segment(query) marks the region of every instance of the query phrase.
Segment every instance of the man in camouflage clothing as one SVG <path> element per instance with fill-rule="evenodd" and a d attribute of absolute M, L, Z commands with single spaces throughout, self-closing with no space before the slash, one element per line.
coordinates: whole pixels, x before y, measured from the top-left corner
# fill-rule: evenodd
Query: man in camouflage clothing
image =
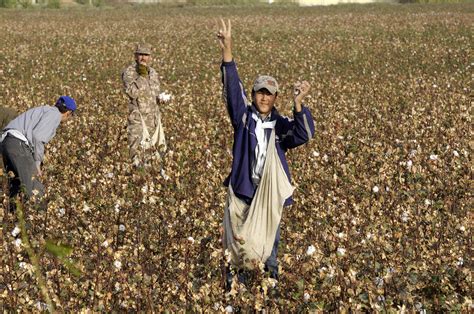
<path fill-rule="evenodd" d="M 156 158 L 161 159 L 158 148 L 163 152 L 166 150 L 166 145 L 164 133 L 161 121 L 161 116 L 158 104 L 159 102 L 160 84 L 157 72 L 150 66 L 151 60 L 151 47 L 147 44 L 138 44 L 135 51 L 135 63 L 127 67 L 122 73 L 122 78 L 124 86 L 124 90 L 129 99 L 128 134 L 128 139 L 130 155 L 135 166 L 139 166 L 152 159 Z"/>

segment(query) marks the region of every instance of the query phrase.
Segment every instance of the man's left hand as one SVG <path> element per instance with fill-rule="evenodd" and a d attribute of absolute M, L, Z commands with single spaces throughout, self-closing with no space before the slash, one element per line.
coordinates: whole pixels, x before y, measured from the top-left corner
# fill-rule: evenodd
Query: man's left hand
<path fill-rule="evenodd" d="M 310 83 L 306 81 L 300 82 L 299 81 L 294 84 L 294 102 L 296 111 L 299 112 L 302 110 L 302 102 L 304 98 L 308 95 L 311 87 Z"/>
<path fill-rule="evenodd" d="M 148 67 L 144 64 L 139 64 L 138 67 L 138 74 L 141 76 L 148 76 Z"/>

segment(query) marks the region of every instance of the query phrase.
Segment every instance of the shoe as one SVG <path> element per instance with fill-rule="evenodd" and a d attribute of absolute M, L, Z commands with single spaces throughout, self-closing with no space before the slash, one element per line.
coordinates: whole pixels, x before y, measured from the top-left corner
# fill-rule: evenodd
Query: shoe
<path fill-rule="evenodd" d="M 226 293 L 231 291 L 232 289 L 232 285 L 234 277 L 231 270 L 230 271 L 230 267 L 226 267 L 225 289 Z M 240 284 L 246 285 L 247 279 L 247 274 L 244 269 L 239 269 L 236 274 L 239 285 Z"/>
<path fill-rule="evenodd" d="M 278 267 L 273 266 L 269 266 L 265 265 L 264 270 L 264 272 L 268 274 L 269 278 L 270 278 L 274 279 L 278 281 L 279 280 Z"/>

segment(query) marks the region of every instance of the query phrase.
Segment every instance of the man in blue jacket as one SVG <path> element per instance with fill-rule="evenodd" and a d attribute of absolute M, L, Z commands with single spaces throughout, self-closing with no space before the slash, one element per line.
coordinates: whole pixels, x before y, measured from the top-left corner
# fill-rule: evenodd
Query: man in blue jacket
<path fill-rule="evenodd" d="M 42 106 L 33 108 L 21 114 L 10 122 L 3 130 L 0 141 L 5 169 L 14 173 L 14 177 L 9 180 L 10 185 L 9 189 L 11 198 L 15 197 L 20 192 L 22 185 L 27 198 L 31 197 L 36 190 L 39 197 L 44 193 L 44 187 L 38 179 L 42 174 L 41 170 L 41 166 L 44 156 L 44 146 L 55 136 L 57 127 L 63 122 L 67 121 L 73 114 L 76 109 L 76 104 L 73 98 L 61 95 L 54 106 Z"/>
<path fill-rule="evenodd" d="M 270 274 L 270 278 L 278 279 L 277 249 L 280 237 L 279 219 L 281 218 L 281 208 L 293 202 L 291 195 L 293 188 L 290 184 L 290 175 L 288 166 L 285 156 L 286 151 L 308 142 L 314 136 L 314 123 L 309 109 L 302 104 L 303 98 L 308 95 L 311 86 L 307 81 L 295 83 L 295 89 L 293 119 L 281 116 L 275 107 L 279 89 L 277 81 L 273 77 L 264 75 L 257 78 L 253 85 L 251 102 L 248 100 L 237 72 L 237 68 L 232 55 L 231 23 L 222 21 L 222 25 L 217 35 L 222 51 L 223 60 L 221 67 L 223 87 L 223 94 L 234 131 L 233 155 L 232 170 L 223 184 L 229 188 L 229 193 L 224 220 L 224 248 L 231 251 L 230 263 L 239 266 L 237 255 L 242 252 L 244 243 L 253 243 L 256 237 L 270 237 L 272 245 L 269 251 L 265 244 L 256 248 L 247 249 L 248 257 L 252 256 L 252 250 L 259 251 L 254 255 L 261 257 L 266 269 Z M 261 188 L 270 155 L 274 151 L 277 158 L 275 169 L 282 169 L 279 181 L 283 180 L 288 182 L 290 189 L 281 202 L 281 207 L 267 204 L 271 202 L 256 200 L 257 197 L 262 198 L 273 199 L 278 191 L 271 191 L 273 184 L 268 184 L 267 194 L 261 196 Z M 259 207 L 270 205 L 269 213 L 264 213 L 269 217 L 266 221 L 261 220 L 248 230 L 239 229 L 242 224 L 252 224 L 248 221 L 233 221 L 241 218 L 240 213 L 244 213 L 245 219 L 260 219 L 261 215 Z M 268 227 L 262 232 L 258 231 L 259 225 L 267 223 L 276 225 L 272 228 Z M 227 276 L 227 289 L 231 283 L 232 277 L 229 270 Z M 231 207 L 237 203 L 243 206 L 239 210 Z M 249 208 L 253 213 L 249 215 Z"/>

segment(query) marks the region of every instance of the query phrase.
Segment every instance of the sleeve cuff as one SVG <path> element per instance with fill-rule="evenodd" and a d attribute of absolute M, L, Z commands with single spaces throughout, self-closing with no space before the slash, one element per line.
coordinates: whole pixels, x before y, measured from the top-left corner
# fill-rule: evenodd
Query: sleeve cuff
<path fill-rule="evenodd" d="M 300 112 L 297 112 L 295 107 L 293 105 L 293 113 L 295 116 L 304 115 L 305 113 L 305 109 L 306 111 L 304 104 L 301 105 L 302 109 Z"/>
<path fill-rule="evenodd" d="M 222 66 L 230 66 L 235 65 L 235 61 L 233 60 L 229 62 L 222 61 Z"/>

